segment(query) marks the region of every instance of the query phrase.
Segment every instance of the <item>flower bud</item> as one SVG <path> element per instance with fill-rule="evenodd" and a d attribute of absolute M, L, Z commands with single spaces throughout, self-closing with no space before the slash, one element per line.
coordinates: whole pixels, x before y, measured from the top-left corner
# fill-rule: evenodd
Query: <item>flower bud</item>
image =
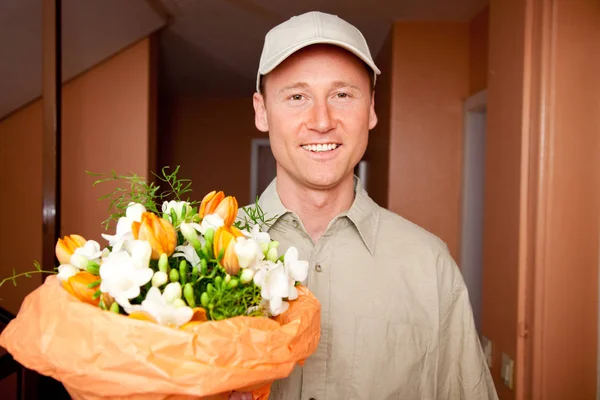
<path fill-rule="evenodd" d="M 118 303 L 114 302 L 110 305 L 110 311 L 114 313 L 119 314 L 119 307 Z"/>
<path fill-rule="evenodd" d="M 180 299 L 175 299 L 172 304 L 177 308 L 183 307 L 187 306 L 184 300 Z"/>
<path fill-rule="evenodd" d="M 152 281 L 152 286 L 157 287 L 159 287 L 167 283 L 169 279 L 166 273 L 162 271 L 156 271 L 153 276 Z"/>
<path fill-rule="evenodd" d="M 165 300 L 169 303 L 173 303 L 176 299 L 181 299 L 182 294 L 182 290 L 181 286 L 179 282 L 172 282 L 167 285 L 163 291 L 163 296 Z"/>
<path fill-rule="evenodd" d="M 204 236 L 205 240 L 208 242 L 212 243 L 214 239 L 215 229 L 211 228 L 209 228 L 205 231 Z"/>
<path fill-rule="evenodd" d="M 173 282 L 178 282 L 179 280 L 179 273 L 177 269 L 173 268 L 174 269 L 171 269 L 169 276 L 170 281 Z"/>
<path fill-rule="evenodd" d="M 173 226 L 168 220 L 161 218 L 150 212 L 144 212 L 141 218 L 141 222 L 132 222 L 132 232 L 135 239 L 142 240 L 149 242 L 152 248 L 152 259 L 157 261 L 164 252 L 169 256 L 173 253 L 177 244 L 177 235 Z"/>
<path fill-rule="evenodd" d="M 198 241 L 198 234 L 195 228 L 189 223 L 182 222 L 180 226 L 180 230 L 185 239 L 189 241 L 190 242 L 194 241 Z"/>
<path fill-rule="evenodd" d="M 61 282 L 63 287 L 69 292 L 82 301 L 98 307 L 99 297 L 94 297 L 97 291 L 97 287 L 87 287 L 92 283 L 98 281 L 98 277 L 88 272 L 78 272 L 76 274 Z"/>
<path fill-rule="evenodd" d="M 55 248 L 55 253 L 57 258 L 61 264 L 70 264 L 70 259 L 74 252 L 76 248 L 81 247 L 86 243 L 86 239 L 79 235 L 72 234 L 74 235 L 67 235 L 57 241 Z"/>
<path fill-rule="evenodd" d="M 267 253 L 267 257 L 266 255 L 267 260 L 271 261 L 272 262 L 276 262 L 278 257 L 278 253 L 276 248 L 271 248 Z"/>
<path fill-rule="evenodd" d="M 188 305 L 193 308 L 196 307 L 196 303 L 193 288 L 191 284 L 187 282 L 184 287 L 183 292 L 184 297 Z"/>
<path fill-rule="evenodd" d="M 245 284 L 250 283 L 253 279 L 254 275 L 254 271 L 251 269 L 243 269 L 240 278 L 241 282 Z"/>
<path fill-rule="evenodd" d="M 239 271 L 240 267 L 238 259 L 235 253 L 235 242 L 238 237 L 243 237 L 243 234 L 240 230 L 233 226 L 221 226 L 215 233 L 213 246 L 213 250 L 215 257 L 219 257 L 222 252 L 222 258 L 219 263 L 225 268 L 228 274 L 233 275 L 237 275 Z"/>
<path fill-rule="evenodd" d="M 166 273 L 168 272 L 168 257 L 166 253 L 164 253 L 159 257 L 158 266 L 160 271 Z"/>

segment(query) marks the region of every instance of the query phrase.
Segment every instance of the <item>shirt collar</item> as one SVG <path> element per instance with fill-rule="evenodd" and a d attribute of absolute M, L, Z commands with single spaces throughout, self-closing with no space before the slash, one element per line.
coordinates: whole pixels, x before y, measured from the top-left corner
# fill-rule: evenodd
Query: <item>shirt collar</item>
<path fill-rule="evenodd" d="M 340 217 L 346 217 L 353 223 L 367 248 L 372 255 L 374 254 L 376 238 L 379 225 L 379 207 L 368 195 L 362 186 L 359 178 L 355 176 L 354 181 L 355 198 L 349 210 L 341 214 Z M 277 192 L 275 177 L 261 195 L 258 201 L 258 205 L 266 215 L 267 218 L 273 218 L 272 223 L 288 213 L 294 213 L 283 205 Z"/>

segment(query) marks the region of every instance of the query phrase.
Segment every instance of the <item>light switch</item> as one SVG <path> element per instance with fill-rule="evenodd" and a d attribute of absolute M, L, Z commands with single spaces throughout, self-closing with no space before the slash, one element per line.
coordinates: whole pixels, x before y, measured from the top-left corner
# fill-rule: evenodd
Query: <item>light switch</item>
<path fill-rule="evenodd" d="M 501 375 L 503 380 L 504 384 L 510 388 L 508 389 L 513 389 L 514 381 L 514 362 L 509 356 L 504 353 L 502 353 Z"/>

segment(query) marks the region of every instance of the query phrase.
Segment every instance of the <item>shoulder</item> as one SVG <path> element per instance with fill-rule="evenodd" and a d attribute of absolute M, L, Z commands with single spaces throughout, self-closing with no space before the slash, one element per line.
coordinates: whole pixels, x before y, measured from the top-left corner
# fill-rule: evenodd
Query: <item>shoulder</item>
<path fill-rule="evenodd" d="M 446 243 L 440 238 L 426 229 L 387 209 L 380 208 L 380 217 L 377 244 L 384 253 L 391 254 L 396 254 L 398 258 L 417 261 L 423 271 L 428 271 L 427 275 L 436 279 L 439 289 L 445 292 L 450 292 L 463 289 L 464 283 L 461 272 L 452 256 Z"/>
<path fill-rule="evenodd" d="M 448 252 L 447 244 L 437 236 L 424 228 L 405 218 L 385 208 L 379 207 L 379 227 L 378 234 L 379 238 L 392 238 L 391 242 L 397 244 L 407 244 L 416 246 L 422 250 L 431 252 L 437 254 Z"/>

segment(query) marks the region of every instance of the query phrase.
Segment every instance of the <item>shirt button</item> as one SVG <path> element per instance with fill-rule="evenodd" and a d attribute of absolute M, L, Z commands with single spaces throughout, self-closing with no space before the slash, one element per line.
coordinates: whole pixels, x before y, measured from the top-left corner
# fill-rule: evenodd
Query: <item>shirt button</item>
<path fill-rule="evenodd" d="M 320 264 L 316 264 L 315 267 L 315 271 L 318 272 L 322 272 L 322 268 Z"/>
<path fill-rule="evenodd" d="M 298 221 L 295 219 L 293 219 L 292 222 L 293 227 L 296 228 L 298 227 Z"/>

